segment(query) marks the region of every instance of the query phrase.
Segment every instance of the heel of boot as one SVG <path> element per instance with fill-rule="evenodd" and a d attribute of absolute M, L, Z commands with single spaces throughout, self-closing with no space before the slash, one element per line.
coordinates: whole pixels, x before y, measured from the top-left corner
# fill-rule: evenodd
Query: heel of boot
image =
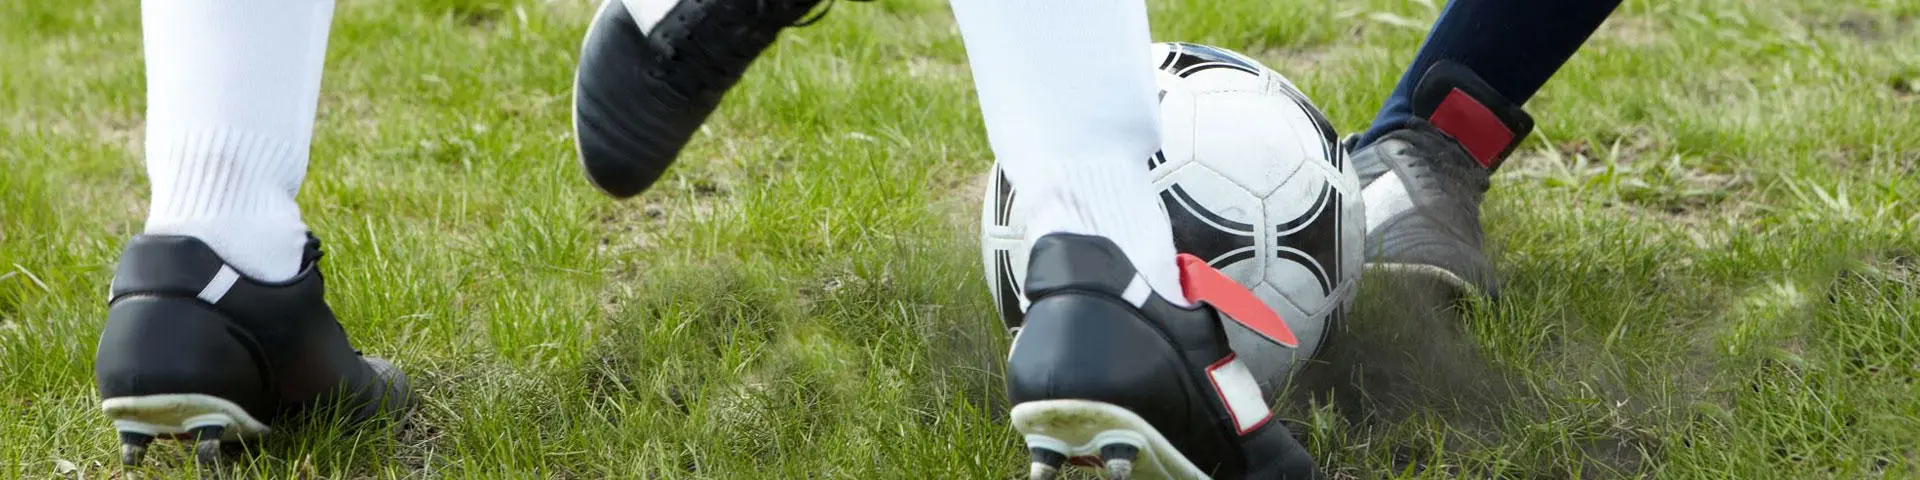
<path fill-rule="evenodd" d="M 1044 298 L 1029 306 L 1028 321 L 1016 339 L 1008 363 L 1006 376 L 1009 398 L 1016 403 L 1035 400 L 1072 399 L 1100 401 L 1142 411 L 1185 411 L 1190 401 L 1183 359 L 1166 337 L 1142 319 L 1140 313 L 1118 299 L 1100 295 L 1066 294 Z M 1185 417 L 1148 420 L 1186 421 Z"/>
<path fill-rule="evenodd" d="M 269 388 L 246 337 L 230 326 L 224 316 L 197 300 L 156 296 L 123 298 L 111 306 L 95 359 L 95 374 L 105 416 L 114 421 L 123 441 L 123 462 L 138 462 L 151 438 L 193 436 L 232 439 L 262 434 L 268 429 L 259 417 L 270 411 Z"/>
<path fill-rule="evenodd" d="M 1140 311 L 1110 295 L 1066 293 L 1049 296 L 1032 304 L 1008 362 L 1007 378 L 1009 397 L 1015 404 L 1011 420 L 1026 437 L 1034 459 L 1029 478 L 1051 478 L 1067 458 L 1078 464 L 1101 465 L 1111 475 L 1128 475 L 1134 471 L 1151 478 L 1207 478 L 1223 471 L 1238 471 L 1237 447 L 1206 403 L 1211 398 L 1195 381 L 1198 366 L 1191 366 L 1166 334 L 1148 322 Z"/>

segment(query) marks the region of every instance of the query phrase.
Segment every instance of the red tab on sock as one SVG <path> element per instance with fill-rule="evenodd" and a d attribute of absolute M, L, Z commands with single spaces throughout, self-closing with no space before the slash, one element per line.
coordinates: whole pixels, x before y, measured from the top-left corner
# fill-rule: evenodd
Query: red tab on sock
<path fill-rule="evenodd" d="M 1451 90 L 1427 120 L 1435 127 L 1456 139 L 1484 168 L 1493 169 L 1500 160 L 1500 156 L 1514 140 L 1514 135 L 1491 110 L 1460 89 L 1456 88 Z"/>
<path fill-rule="evenodd" d="M 1189 254 L 1179 254 L 1176 259 L 1181 275 L 1181 285 L 1189 302 L 1209 304 L 1231 319 L 1275 342 L 1291 348 L 1299 346 L 1297 338 L 1281 317 L 1244 286 L 1210 266 L 1206 261 Z"/>

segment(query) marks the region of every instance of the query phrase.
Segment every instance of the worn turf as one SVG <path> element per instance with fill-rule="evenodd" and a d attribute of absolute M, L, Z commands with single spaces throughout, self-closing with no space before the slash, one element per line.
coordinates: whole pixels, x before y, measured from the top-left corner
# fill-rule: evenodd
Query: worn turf
<path fill-rule="evenodd" d="M 307 220 L 327 243 L 332 303 L 363 350 L 394 359 L 416 378 L 427 402 L 407 427 L 343 432 L 324 424 L 307 425 L 230 455 L 242 477 L 279 478 L 1013 478 L 1025 470 L 1019 438 L 1005 425 L 998 375 L 1006 341 L 996 325 L 973 243 L 979 177 L 990 163 L 959 40 L 942 1 L 901 0 L 839 5 L 822 24 L 790 32 L 732 96 L 665 181 L 640 199 L 618 203 L 596 195 L 574 165 L 567 122 L 572 60 L 592 6 L 587 0 L 342 0 L 337 9 L 310 175 L 301 198 Z M 1530 105 L 1541 128 L 1500 174 L 1486 214 L 1507 296 L 1445 318 L 1370 287 L 1351 331 L 1282 409 L 1324 465 L 1340 478 L 1920 478 L 1920 68 L 1920 3 L 1905 0 L 1631 1 Z M 110 269 L 120 244 L 142 225 L 146 190 L 139 156 L 144 98 L 136 1 L 10 0 L 0 5 L 0 477 L 125 478 L 91 382 L 90 365 Z M 1153 2 L 1156 39 L 1204 42 L 1247 52 L 1294 78 L 1346 132 L 1365 125 L 1438 10 L 1427 1 L 1164 0 Z M 152 451 L 140 478 L 193 477 L 184 447 L 168 443 Z"/>

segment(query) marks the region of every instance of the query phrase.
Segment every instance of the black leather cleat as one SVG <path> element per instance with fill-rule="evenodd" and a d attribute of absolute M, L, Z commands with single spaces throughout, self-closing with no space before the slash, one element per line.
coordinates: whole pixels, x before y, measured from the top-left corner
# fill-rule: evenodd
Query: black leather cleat
<path fill-rule="evenodd" d="M 1351 158 L 1361 178 L 1368 222 L 1367 267 L 1370 272 L 1388 273 L 1397 279 L 1438 283 L 1462 296 L 1497 297 L 1498 286 L 1491 263 L 1484 251 L 1480 209 L 1495 169 L 1532 130 L 1532 118 L 1463 66 L 1442 61 L 1428 70 L 1415 90 L 1412 104 L 1416 119 L 1356 151 Z"/>
<path fill-rule="evenodd" d="M 310 239 L 299 275 L 283 282 L 261 282 L 240 274 L 200 240 L 183 236 L 140 235 L 133 238 L 122 255 L 110 290 L 108 318 L 99 341 L 94 366 L 103 412 L 114 423 L 122 441 L 122 463 L 138 465 L 154 437 L 192 440 L 197 461 L 210 463 L 220 450 L 220 442 L 260 436 L 285 419 L 331 406 L 353 423 L 404 411 L 413 401 L 405 375 L 388 362 L 355 351 L 326 303 L 317 261 L 321 256 L 318 241 Z"/>
<path fill-rule="evenodd" d="M 1319 478 L 1317 468 L 1307 452 L 1272 415 L 1267 395 L 1232 351 L 1223 322 L 1231 320 L 1225 312 L 1269 317 L 1263 325 L 1285 324 L 1248 291 L 1196 258 L 1182 257 L 1183 284 L 1198 301 L 1193 308 L 1178 307 L 1154 293 L 1116 245 L 1102 237 L 1052 233 L 1034 242 L 1026 288 L 1031 302 L 1009 358 L 1006 378 L 1013 425 L 1024 435 L 1033 459 L 1029 478 L 1050 479 L 1063 464 L 1097 465 L 1114 478 L 1231 479 Z M 1292 338 L 1289 332 L 1273 332 L 1285 341 Z"/>
<path fill-rule="evenodd" d="M 785 27 L 809 24 L 820 16 L 805 18 L 823 0 L 679 0 L 672 2 L 606 0 L 585 34 L 575 79 L 573 122 L 577 152 L 590 181 L 604 192 L 619 199 L 634 196 L 648 189 L 665 171 L 755 59 L 771 46 Z M 656 6 L 665 12 L 632 12 L 629 6 Z"/>

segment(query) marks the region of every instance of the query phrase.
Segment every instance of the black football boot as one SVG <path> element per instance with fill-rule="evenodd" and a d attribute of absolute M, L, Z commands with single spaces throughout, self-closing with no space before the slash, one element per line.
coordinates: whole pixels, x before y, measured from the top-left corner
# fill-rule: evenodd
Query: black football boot
<path fill-rule="evenodd" d="M 1313 459 L 1270 411 L 1266 394 L 1231 349 L 1224 324 L 1229 311 L 1284 328 L 1284 323 L 1251 293 L 1196 258 L 1181 257 L 1182 281 L 1196 307 L 1177 307 L 1149 289 L 1117 245 L 1102 237 L 1053 233 L 1034 241 L 1026 287 L 1031 302 L 1009 357 L 1006 378 L 1013 426 L 1024 435 L 1031 455 L 1030 479 L 1051 479 L 1068 463 L 1104 468 L 1109 479 L 1276 479 L 1319 478 Z M 1289 332 L 1278 332 L 1285 342 L 1292 340 Z"/>
<path fill-rule="evenodd" d="M 1498 288 L 1492 265 L 1484 251 L 1480 206 L 1490 185 L 1490 176 L 1533 128 L 1531 117 L 1462 65 L 1442 61 L 1428 70 L 1416 88 L 1411 102 L 1416 119 L 1357 150 L 1351 157 L 1361 178 L 1368 224 L 1367 269 L 1402 280 L 1435 283 L 1461 297 L 1481 295 L 1497 299 Z"/>
<path fill-rule="evenodd" d="M 590 182 L 611 196 L 625 198 L 640 194 L 656 181 L 748 68 L 775 40 L 784 27 L 809 25 L 827 11 L 808 17 L 821 0 L 606 0 L 587 29 L 576 73 L 574 93 L 574 131 L 577 150 Z M 628 6 L 659 7 L 663 12 L 632 12 Z"/>
<path fill-rule="evenodd" d="M 282 282 L 262 282 L 238 273 L 201 240 L 184 236 L 136 235 L 125 248 L 110 287 L 108 317 L 95 354 L 95 375 L 104 413 L 113 422 L 122 442 L 122 463 L 139 465 L 148 444 L 156 437 L 194 440 L 196 461 L 210 467 L 217 459 L 222 441 L 257 437 L 291 416 L 327 407 L 354 423 L 403 411 L 413 401 L 404 373 L 385 360 L 363 356 L 355 350 L 324 300 L 323 280 L 316 264 L 321 256 L 318 241 L 310 237 L 298 276 Z"/>

